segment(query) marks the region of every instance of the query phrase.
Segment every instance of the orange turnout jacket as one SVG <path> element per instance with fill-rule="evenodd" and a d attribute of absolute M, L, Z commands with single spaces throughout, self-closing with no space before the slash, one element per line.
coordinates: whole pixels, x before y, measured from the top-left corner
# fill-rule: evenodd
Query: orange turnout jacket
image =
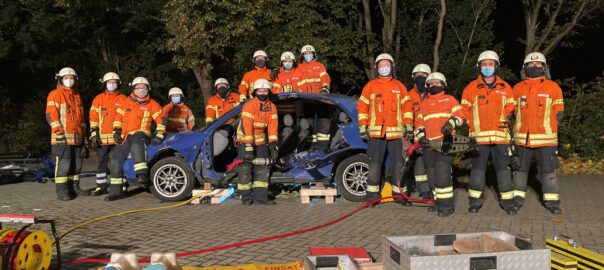
<path fill-rule="evenodd" d="M 297 66 L 300 70 L 305 83 L 304 87 L 300 87 L 298 92 L 319 93 L 322 87 L 325 86 L 330 87 L 331 80 L 324 65 L 314 59 L 313 61 L 309 62 L 304 61 Z"/>
<path fill-rule="evenodd" d="M 183 131 L 191 131 L 195 124 L 195 118 L 192 113 L 188 106 L 181 102 L 177 104 L 171 102 L 165 106 L 164 106 L 162 110 L 167 124 L 166 127 L 166 131 L 170 133 L 175 133 Z"/>
<path fill-rule="evenodd" d="M 64 135 L 67 145 L 82 145 L 86 127 L 82 102 L 80 96 L 75 90 L 67 88 L 61 85 L 60 87 L 50 92 L 47 98 L 46 114 L 46 118 L 51 128 L 51 145 L 56 145 L 56 139 L 57 135 Z"/>
<path fill-rule="evenodd" d="M 266 144 L 267 134 L 268 136 L 268 142 L 278 142 L 278 115 L 276 106 L 269 100 L 262 102 L 257 98 L 254 98 L 244 104 L 241 114 L 241 120 L 238 127 L 237 134 L 237 141 L 242 143 L 260 145 Z"/>
<path fill-rule="evenodd" d="M 416 135 L 418 130 L 424 127 L 426 138 L 430 140 L 443 137 L 441 130 L 443 126 L 451 116 L 454 116 L 459 124 L 463 123 L 463 109 L 455 98 L 449 95 L 444 94 L 444 91 L 434 95 L 430 94 L 421 101 L 419 114 L 415 119 L 415 123 Z"/>
<path fill-rule="evenodd" d="M 116 111 L 115 119 L 113 125 L 114 128 L 122 128 L 122 136 L 125 140 L 127 136 L 138 132 L 144 132 L 149 138 L 151 135 L 151 122 L 155 120 L 157 133 L 163 134 L 165 131 L 165 125 L 163 116 L 162 107 L 154 100 L 148 96 L 140 102 L 133 93 L 120 104 Z"/>
<path fill-rule="evenodd" d="M 240 99 L 243 100 L 250 98 L 253 91 L 254 82 L 259 79 L 263 78 L 270 81 L 270 76 L 271 70 L 266 67 L 262 68 L 255 67 L 254 69 L 245 73 L 239 86 Z"/>
<path fill-rule="evenodd" d="M 235 107 L 240 103 L 240 97 L 235 93 L 229 93 L 224 100 L 220 94 L 216 94 L 208 99 L 208 100 L 205 112 L 205 119 L 206 125 L 209 124 L 217 119 L 221 116 Z"/>
<path fill-rule="evenodd" d="M 113 145 L 115 142 L 112 133 L 116 110 L 127 97 L 122 94 L 118 91 L 111 92 L 107 91 L 96 96 L 93 101 L 89 112 L 90 128 L 99 128 L 99 136 L 103 145 Z"/>

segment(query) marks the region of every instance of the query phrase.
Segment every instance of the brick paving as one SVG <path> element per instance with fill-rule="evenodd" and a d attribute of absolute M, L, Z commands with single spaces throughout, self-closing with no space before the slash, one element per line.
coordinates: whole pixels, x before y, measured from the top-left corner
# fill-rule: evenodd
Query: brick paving
<path fill-rule="evenodd" d="M 487 231 L 499 230 L 530 238 L 534 243 L 544 246 L 544 239 L 556 233 L 572 236 L 583 246 L 604 253 L 604 195 L 604 178 L 599 176 L 559 176 L 561 191 L 563 215 L 557 216 L 551 215 L 539 203 L 536 191 L 529 190 L 526 204 L 516 216 L 508 216 L 497 206 L 495 193 L 492 188 L 485 192 L 486 202 L 482 210 L 476 214 L 467 213 L 467 192 L 462 188 L 456 188 L 456 213 L 447 218 L 438 218 L 423 207 L 404 207 L 390 203 L 367 209 L 342 222 L 327 228 L 288 238 L 241 247 L 186 257 L 179 260 L 182 265 L 206 266 L 211 265 L 229 265 L 255 262 L 280 263 L 298 260 L 307 254 L 309 246 L 363 246 L 375 260 L 381 261 L 381 235 L 406 235 Z M 327 222 L 359 207 L 362 203 L 354 203 L 339 199 L 332 205 L 324 205 L 321 199 L 314 199 L 310 205 L 302 205 L 299 200 L 287 199 L 278 200 L 277 206 L 256 206 L 244 207 L 236 200 L 231 199 L 220 205 L 188 205 L 173 209 L 142 213 L 100 221 L 73 232 L 61 241 L 64 261 L 86 257 L 108 258 L 112 252 L 134 252 L 141 257 L 147 257 L 153 252 L 180 252 L 211 247 L 293 231 Z M 57 220 L 59 232 L 88 219 L 125 210 L 170 205 L 160 202 L 151 193 L 141 192 L 124 200 L 113 202 L 104 202 L 102 197 L 85 197 L 66 202 L 56 201 L 52 182 L 44 184 L 26 182 L 0 186 L 0 212 L 31 213 Z M 82 186 L 91 188 L 95 185 L 92 177 L 82 179 Z M 94 263 L 68 267 L 64 269 L 79 269 L 94 268 Z"/>

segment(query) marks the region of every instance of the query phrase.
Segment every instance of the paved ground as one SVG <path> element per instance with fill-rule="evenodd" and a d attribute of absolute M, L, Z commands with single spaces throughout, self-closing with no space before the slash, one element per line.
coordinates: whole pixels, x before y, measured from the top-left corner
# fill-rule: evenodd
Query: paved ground
<path fill-rule="evenodd" d="M 309 246 L 338 246 L 357 245 L 365 247 L 373 258 L 380 261 L 381 235 L 407 235 L 500 230 L 525 237 L 530 237 L 535 244 L 544 245 L 544 238 L 559 233 L 575 237 L 581 245 L 604 253 L 604 195 L 604 178 L 588 176 L 560 176 L 564 215 L 554 216 L 542 208 L 534 191 L 529 191 L 526 205 L 517 216 L 506 216 L 496 204 L 493 190 L 486 192 L 487 203 L 478 214 L 467 214 L 467 192 L 461 188 L 456 189 L 456 213 L 448 218 L 438 218 L 421 207 L 403 207 L 393 204 L 385 204 L 372 209 L 367 209 L 346 220 L 325 229 L 283 239 L 188 257 L 180 259 L 181 264 L 202 266 L 213 265 L 227 265 L 256 262 L 276 263 L 293 261 L 303 258 Z M 141 256 L 149 256 L 151 252 L 164 251 L 180 252 L 211 247 L 283 233 L 321 224 L 356 209 L 360 204 L 338 199 L 334 205 L 324 205 L 321 200 L 315 200 L 309 205 L 301 205 L 298 200 L 278 200 L 277 206 L 258 206 L 244 207 L 237 201 L 232 199 L 221 205 L 188 205 L 174 209 L 143 213 L 101 221 L 90 225 L 67 236 L 61 242 L 65 260 L 87 257 L 108 258 L 111 252 L 135 252 Z M 149 193 L 142 192 L 124 200 L 110 203 L 104 202 L 102 197 L 79 198 L 69 202 L 60 202 L 55 199 L 52 183 L 43 184 L 27 182 L 0 186 L 0 212 L 31 213 L 58 220 L 58 231 L 64 231 L 76 223 L 95 217 L 124 210 L 167 205 L 160 202 Z M 83 187 L 93 187 L 93 178 L 84 178 Z M 88 264 L 66 269 L 82 269 L 95 266 Z"/>

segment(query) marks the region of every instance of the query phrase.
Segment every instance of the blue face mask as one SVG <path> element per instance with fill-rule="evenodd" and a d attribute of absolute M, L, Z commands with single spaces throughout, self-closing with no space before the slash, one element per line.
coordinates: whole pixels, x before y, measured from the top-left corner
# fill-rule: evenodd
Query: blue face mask
<path fill-rule="evenodd" d="M 284 68 L 287 70 L 291 70 L 293 67 L 293 63 L 289 62 L 285 62 L 287 63 L 283 63 Z"/>
<path fill-rule="evenodd" d="M 378 72 L 381 77 L 385 77 L 389 76 L 391 72 L 391 68 L 389 67 L 383 67 L 378 69 Z"/>
<path fill-rule="evenodd" d="M 480 71 L 483 76 L 488 78 L 494 75 L 495 71 L 495 67 L 482 67 L 481 66 Z"/>
<path fill-rule="evenodd" d="M 175 97 L 171 97 L 172 102 L 175 104 L 177 104 L 181 102 L 181 97 L 179 96 Z"/>
<path fill-rule="evenodd" d="M 304 58 L 306 62 L 311 62 L 314 58 L 314 54 L 311 53 L 309 54 L 304 55 Z"/>

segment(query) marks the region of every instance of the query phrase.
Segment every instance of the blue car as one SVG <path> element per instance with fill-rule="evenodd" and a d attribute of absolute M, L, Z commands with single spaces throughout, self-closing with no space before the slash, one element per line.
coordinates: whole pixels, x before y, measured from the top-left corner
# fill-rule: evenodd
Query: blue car
<path fill-rule="evenodd" d="M 360 137 L 356 111 L 357 99 L 338 94 L 282 93 L 271 97 L 277 108 L 279 116 L 279 160 L 273 166 L 270 183 L 297 184 L 307 184 L 319 182 L 334 183 L 342 196 L 351 201 L 364 201 L 368 168 L 366 152 L 367 144 Z M 150 189 L 161 201 L 180 201 L 190 197 L 195 186 L 208 182 L 215 186 L 225 185 L 236 177 L 236 170 L 228 171 L 228 167 L 237 158 L 236 133 L 242 108 L 241 104 L 199 131 L 185 132 L 168 135 L 159 146 L 149 145 L 147 155 L 150 168 Z M 313 111 L 320 107 L 329 109 L 332 117 L 330 146 L 327 151 L 312 150 L 310 140 L 315 119 Z M 129 158 L 124 165 L 127 179 L 135 178 L 132 162 Z M 387 178 L 390 165 L 388 160 L 386 166 Z"/>

